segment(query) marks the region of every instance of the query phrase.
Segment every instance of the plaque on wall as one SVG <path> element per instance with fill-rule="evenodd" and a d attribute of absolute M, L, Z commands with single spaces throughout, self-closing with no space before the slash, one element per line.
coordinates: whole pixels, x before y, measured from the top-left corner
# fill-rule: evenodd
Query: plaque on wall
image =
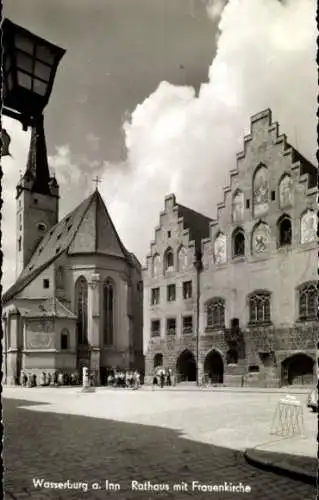
<path fill-rule="evenodd" d="M 282 207 L 284 207 L 292 205 L 293 201 L 292 182 L 291 178 L 289 175 L 285 175 L 282 179 L 280 183 L 279 189 L 280 205 Z"/>
<path fill-rule="evenodd" d="M 45 332 L 31 331 L 27 331 L 26 338 L 26 348 L 29 349 L 37 349 L 41 350 L 52 349 L 54 348 L 54 332 Z"/>
<path fill-rule="evenodd" d="M 239 191 L 237 191 L 233 199 L 232 208 L 232 214 L 233 222 L 239 222 L 243 220 L 244 212 L 244 196 L 243 192 Z"/>
<path fill-rule="evenodd" d="M 316 213 L 312 210 L 308 209 L 303 215 L 301 219 L 301 244 L 306 243 L 314 241 L 316 237 L 317 225 L 317 218 Z"/>
<path fill-rule="evenodd" d="M 182 271 L 186 269 L 187 269 L 188 263 L 188 258 L 187 251 L 185 247 L 182 247 L 179 251 L 178 258 L 179 266 L 179 270 Z"/>
<path fill-rule="evenodd" d="M 253 198 L 254 204 L 254 215 L 258 216 L 267 212 L 269 203 L 269 190 L 268 169 L 263 166 L 257 170 L 254 180 L 254 188 L 253 192 L 254 200 Z"/>
<path fill-rule="evenodd" d="M 256 227 L 253 234 L 253 251 L 256 255 L 257 254 L 263 253 L 268 251 L 270 246 L 270 230 L 269 226 L 265 223 L 259 223 Z"/>
<path fill-rule="evenodd" d="M 161 263 L 160 261 L 160 257 L 159 255 L 155 255 L 153 258 L 153 277 L 159 277 L 160 273 L 160 267 Z"/>
<path fill-rule="evenodd" d="M 226 262 L 226 237 L 223 233 L 219 233 L 219 234 L 215 240 L 214 245 L 214 253 L 215 263 L 217 264 L 221 264 Z"/>

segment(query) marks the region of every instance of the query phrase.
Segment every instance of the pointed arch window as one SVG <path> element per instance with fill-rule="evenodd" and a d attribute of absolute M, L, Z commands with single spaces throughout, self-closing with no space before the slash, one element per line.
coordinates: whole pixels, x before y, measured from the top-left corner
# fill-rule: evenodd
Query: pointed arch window
<path fill-rule="evenodd" d="M 292 241 L 292 231 L 291 220 L 289 216 L 285 215 L 279 219 L 278 224 L 278 243 L 279 247 L 281 247 L 291 245 Z"/>
<path fill-rule="evenodd" d="M 174 269 L 174 254 L 172 249 L 170 248 L 168 248 L 165 253 L 164 258 L 164 267 L 165 271 L 173 271 Z"/>
<path fill-rule="evenodd" d="M 103 289 L 103 309 L 104 313 L 103 320 L 103 341 L 104 345 L 113 345 L 114 337 L 114 282 L 109 277 L 105 282 Z"/>
<path fill-rule="evenodd" d="M 252 293 L 249 297 L 249 322 L 254 324 L 261 323 L 270 322 L 271 318 L 270 303 L 270 293 L 267 291 L 257 291 Z"/>
<path fill-rule="evenodd" d="M 88 285 L 86 279 L 82 276 L 78 278 L 75 286 L 76 292 L 76 303 L 77 325 L 77 339 L 78 345 L 84 345 L 88 344 L 87 328 L 88 322 L 88 314 L 87 310 L 88 296 Z"/>
<path fill-rule="evenodd" d="M 234 231 L 233 236 L 233 258 L 238 257 L 244 256 L 245 254 L 245 236 L 244 231 L 240 228 L 239 228 Z"/>
<path fill-rule="evenodd" d="M 207 316 L 207 320 L 206 324 L 207 328 L 224 328 L 225 324 L 225 303 L 224 299 L 216 297 L 209 301 L 206 305 Z"/>
<path fill-rule="evenodd" d="M 314 320 L 317 318 L 318 302 L 318 291 L 317 287 L 315 283 L 306 283 L 299 288 L 299 320 Z"/>

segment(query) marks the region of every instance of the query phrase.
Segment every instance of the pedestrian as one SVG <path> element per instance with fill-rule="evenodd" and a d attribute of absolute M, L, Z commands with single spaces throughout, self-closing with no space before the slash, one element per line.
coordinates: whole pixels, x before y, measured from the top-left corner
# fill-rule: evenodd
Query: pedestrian
<path fill-rule="evenodd" d="M 45 376 L 44 372 L 41 372 L 39 379 L 40 386 L 43 387 L 45 384 Z"/>
<path fill-rule="evenodd" d="M 59 386 L 62 386 L 64 383 L 64 375 L 61 371 L 59 374 L 58 372 L 57 382 Z"/>
<path fill-rule="evenodd" d="M 23 388 L 24 386 L 24 373 L 25 372 L 21 371 L 19 380 L 20 382 L 20 384 Z"/>
<path fill-rule="evenodd" d="M 167 372 L 167 386 L 171 386 L 171 376 L 170 369 L 168 369 Z"/>
<path fill-rule="evenodd" d="M 51 385 L 52 377 L 51 373 L 49 372 L 47 375 L 47 386 L 50 386 Z"/>
<path fill-rule="evenodd" d="M 158 384 L 157 374 L 155 373 L 153 377 L 152 389 L 154 390 L 155 388 Z"/>
<path fill-rule="evenodd" d="M 160 385 L 162 389 L 164 387 L 165 377 L 164 372 L 165 371 L 161 370 L 160 377 Z"/>
<path fill-rule="evenodd" d="M 138 371 L 136 370 L 134 373 L 134 386 L 136 390 L 140 388 L 140 375 Z"/>

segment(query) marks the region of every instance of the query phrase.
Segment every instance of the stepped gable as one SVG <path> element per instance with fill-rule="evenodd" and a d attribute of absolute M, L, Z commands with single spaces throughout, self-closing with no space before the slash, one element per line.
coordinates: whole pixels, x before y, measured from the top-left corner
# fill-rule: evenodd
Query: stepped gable
<path fill-rule="evenodd" d="M 119 237 L 109 215 L 102 198 L 97 190 L 92 194 L 59 222 L 46 234 L 37 247 L 30 261 L 18 278 L 16 282 L 3 296 L 3 303 L 7 302 L 26 287 L 30 283 L 45 269 L 61 255 L 65 252 L 69 254 L 84 253 L 100 253 L 126 259 L 132 267 L 136 267 L 140 265 L 135 256 L 134 257 L 126 250 Z"/>
<path fill-rule="evenodd" d="M 204 239 L 209 237 L 210 222 L 212 222 L 212 219 L 187 207 L 177 203 L 179 217 L 183 218 L 183 224 L 184 228 L 189 230 L 189 241 L 195 241 L 195 245 L 196 249 L 201 249 L 201 241 Z"/>
<path fill-rule="evenodd" d="M 308 190 L 318 186 L 318 168 L 315 166 L 308 160 L 288 142 L 286 134 L 279 134 L 279 126 L 278 122 L 272 122 L 272 113 L 271 109 L 268 108 L 250 117 L 250 133 L 244 136 L 243 141 L 244 149 L 236 154 L 236 161 L 237 163 L 246 156 L 246 144 L 253 139 L 253 124 L 258 121 L 267 118 L 268 122 L 268 131 L 270 133 L 275 131 L 276 137 L 276 144 L 283 143 L 283 146 L 285 154 L 290 155 L 292 167 L 299 167 L 299 179 L 303 176 L 307 176 L 307 182 Z M 238 165 L 234 169 L 230 170 L 230 185 L 223 187 L 224 200 L 217 204 L 217 208 L 219 211 L 226 207 L 226 196 L 232 189 L 232 178 L 238 176 Z M 211 225 L 215 225 L 219 222 L 213 220 Z"/>

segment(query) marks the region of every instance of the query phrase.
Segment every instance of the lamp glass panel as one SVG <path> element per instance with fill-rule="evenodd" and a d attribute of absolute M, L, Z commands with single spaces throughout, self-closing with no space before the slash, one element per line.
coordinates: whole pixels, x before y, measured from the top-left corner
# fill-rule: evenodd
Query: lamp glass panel
<path fill-rule="evenodd" d="M 45 81 L 49 81 L 51 72 L 51 66 L 49 66 L 40 62 L 37 60 L 35 60 L 35 64 L 34 75 L 35 77 Z"/>
<path fill-rule="evenodd" d="M 32 88 L 32 77 L 29 75 L 20 71 L 18 71 L 18 82 L 19 86 L 23 87 L 26 89 L 31 90 Z"/>
<path fill-rule="evenodd" d="M 37 45 L 36 48 L 36 58 L 50 65 L 53 65 L 55 61 L 55 55 L 50 48 L 43 45 Z"/>
<path fill-rule="evenodd" d="M 5 76 L 5 80 L 7 85 L 7 89 L 8 91 L 12 90 L 13 86 L 13 78 L 11 72 L 10 72 Z"/>
<path fill-rule="evenodd" d="M 20 51 L 16 51 L 16 58 L 18 71 L 20 69 L 32 74 L 33 70 L 33 57 L 24 53 Z"/>
<path fill-rule="evenodd" d="M 6 56 L 5 54 L 4 61 L 4 70 L 6 71 L 10 68 L 11 64 L 11 57 L 7 54 Z"/>
<path fill-rule="evenodd" d="M 33 92 L 41 96 L 45 96 L 47 91 L 48 85 L 48 83 L 34 78 L 33 83 Z"/>
<path fill-rule="evenodd" d="M 31 55 L 33 54 L 34 48 L 34 40 L 25 35 L 21 33 L 16 33 L 15 36 L 15 45 L 17 49 L 20 49 L 26 52 Z"/>

